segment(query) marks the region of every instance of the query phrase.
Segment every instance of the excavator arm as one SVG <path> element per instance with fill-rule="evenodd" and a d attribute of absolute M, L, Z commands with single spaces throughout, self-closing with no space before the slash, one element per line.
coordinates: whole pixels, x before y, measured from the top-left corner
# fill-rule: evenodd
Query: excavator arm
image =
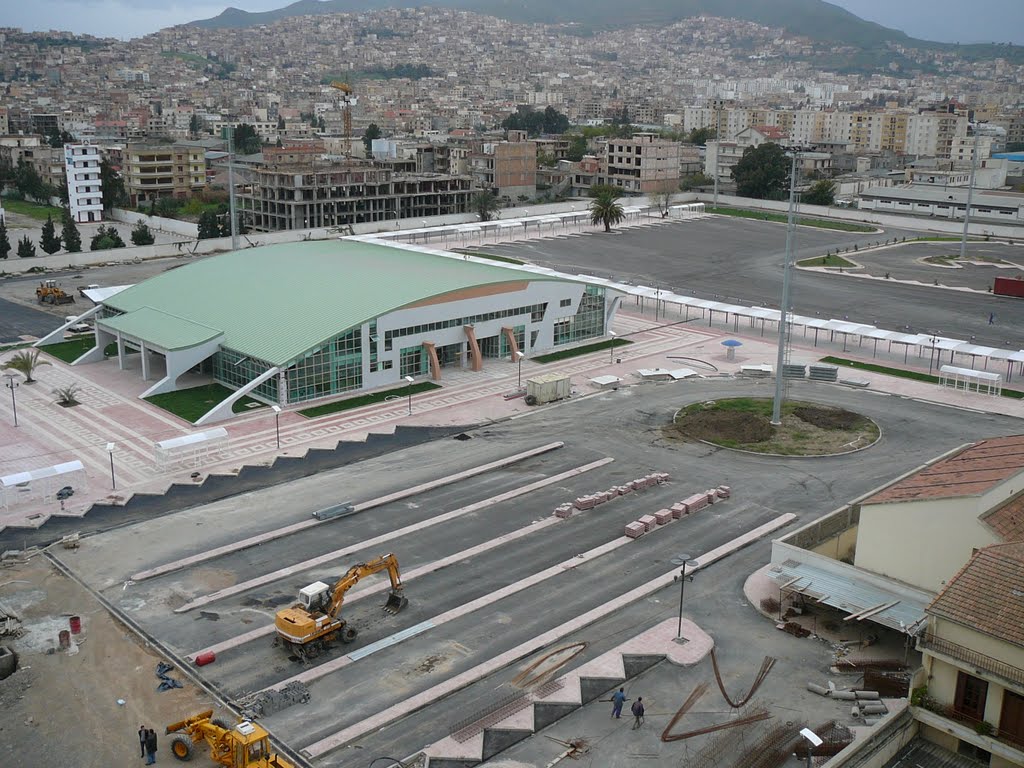
<path fill-rule="evenodd" d="M 335 585 L 332 594 L 331 602 L 327 612 L 332 618 L 337 617 L 340 613 L 346 593 L 365 576 L 387 570 L 391 584 L 391 589 L 385 611 L 392 613 L 397 613 L 407 604 L 407 600 L 404 596 L 399 566 L 394 554 L 388 553 L 367 562 L 354 565 L 346 573 Z"/>

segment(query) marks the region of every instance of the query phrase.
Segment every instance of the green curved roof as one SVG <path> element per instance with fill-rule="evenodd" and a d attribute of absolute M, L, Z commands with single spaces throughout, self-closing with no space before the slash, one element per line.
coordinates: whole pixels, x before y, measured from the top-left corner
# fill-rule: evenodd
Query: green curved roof
<path fill-rule="evenodd" d="M 151 309 L 225 333 L 220 345 L 275 365 L 286 365 L 331 337 L 378 316 L 425 299 L 476 286 L 515 282 L 566 279 L 510 268 L 359 241 L 333 240 L 272 245 L 227 253 L 175 268 L 111 296 L 103 304 L 129 314 L 116 318 L 121 330 L 145 338 L 144 327 L 134 328 L 133 314 L 140 311 L 139 320 L 155 316 Z M 174 345 L 174 339 L 163 339 L 163 346 Z"/>

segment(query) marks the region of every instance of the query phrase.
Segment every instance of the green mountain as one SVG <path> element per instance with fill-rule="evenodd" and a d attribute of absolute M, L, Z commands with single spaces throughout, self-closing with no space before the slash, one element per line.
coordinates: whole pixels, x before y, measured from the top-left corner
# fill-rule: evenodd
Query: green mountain
<path fill-rule="evenodd" d="M 862 19 L 844 9 L 821 0 L 636 0 L 626 5 L 616 0 L 563 0 L 555 4 L 545 0 L 417 0 L 413 2 L 398 0 L 299 0 L 293 4 L 267 12 L 248 12 L 230 7 L 216 17 L 191 23 L 209 29 L 246 27 L 265 24 L 293 16 L 370 11 L 385 8 L 432 5 L 460 9 L 526 23 L 575 23 L 590 29 L 623 27 L 638 24 L 664 24 L 694 16 L 705 15 L 746 20 L 774 27 L 781 27 L 794 34 L 806 36 L 815 40 L 844 43 L 861 47 L 875 47 L 887 41 L 909 41 L 907 34 Z"/>

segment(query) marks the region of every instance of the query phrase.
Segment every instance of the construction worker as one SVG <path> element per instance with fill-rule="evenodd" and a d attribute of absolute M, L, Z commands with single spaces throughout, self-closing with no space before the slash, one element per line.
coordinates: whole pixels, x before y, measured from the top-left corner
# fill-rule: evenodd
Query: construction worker
<path fill-rule="evenodd" d="M 621 713 L 624 702 L 627 700 L 624 693 L 624 689 L 620 688 L 613 696 L 612 699 L 613 705 L 612 716 L 617 719 L 621 717 Z"/>

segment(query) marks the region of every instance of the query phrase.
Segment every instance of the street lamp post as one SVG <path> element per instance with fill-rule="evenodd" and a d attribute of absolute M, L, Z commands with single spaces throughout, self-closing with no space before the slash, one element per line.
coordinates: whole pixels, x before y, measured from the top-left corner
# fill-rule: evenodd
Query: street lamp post
<path fill-rule="evenodd" d="M 614 352 L 615 342 L 617 334 L 614 332 L 608 332 L 611 338 L 611 342 L 609 347 L 610 353 L 610 364 L 614 363 Z"/>
<path fill-rule="evenodd" d="M 523 352 L 517 351 L 515 354 L 518 364 L 517 385 L 517 389 L 521 389 L 522 387 L 521 379 L 522 361 L 525 356 Z"/>
<path fill-rule="evenodd" d="M 280 435 L 279 420 L 280 414 L 282 410 L 280 406 L 276 405 L 271 405 L 272 409 L 275 415 L 275 423 L 276 441 L 277 449 L 280 449 L 281 445 Z"/>
<path fill-rule="evenodd" d="M 682 639 L 682 627 L 684 596 L 685 582 L 693 580 L 693 575 L 687 575 L 686 572 L 687 567 L 692 568 L 696 566 L 696 562 L 691 560 L 689 554 L 681 554 L 673 558 L 673 562 L 681 565 L 681 571 L 677 578 L 680 582 L 680 595 L 677 638 Z"/>
<path fill-rule="evenodd" d="M 411 376 L 404 376 L 406 383 L 407 381 L 408 403 L 408 414 L 412 416 L 412 383 L 414 382 L 414 378 Z"/>
<path fill-rule="evenodd" d="M 937 333 L 935 333 L 930 336 L 929 340 L 931 347 L 930 351 L 929 366 L 929 374 L 931 376 L 934 365 L 934 360 L 935 354 L 936 344 L 938 340 Z"/>
<path fill-rule="evenodd" d="M 8 373 L 3 375 L 7 380 L 6 386 L 11 392 L 12 403 L 13 421 L 14 427 L 18 426 L 15 391 L 19 384 L 16 380 L 17 378 L 16 374 Z"/>
<path fill-rule="evenodd" d="M 812 759 L 813 755 L 813 749 L 821 746 L 824 742 L 815 732 L 808 728 L 802 728 L 800 734 L 807 742 L 807 768 L 812 768 L 813 763 Z"/>
<path fill-rule="evenodd" d="M 109 441 L 106 445 L 106 451 L 108 452 L 110 459 L 110 466 L 112 490 L 116 490 L 116 483 L 114 469 L 114 459 L 113 459 L 115 448 L 115 443 Z"/>

